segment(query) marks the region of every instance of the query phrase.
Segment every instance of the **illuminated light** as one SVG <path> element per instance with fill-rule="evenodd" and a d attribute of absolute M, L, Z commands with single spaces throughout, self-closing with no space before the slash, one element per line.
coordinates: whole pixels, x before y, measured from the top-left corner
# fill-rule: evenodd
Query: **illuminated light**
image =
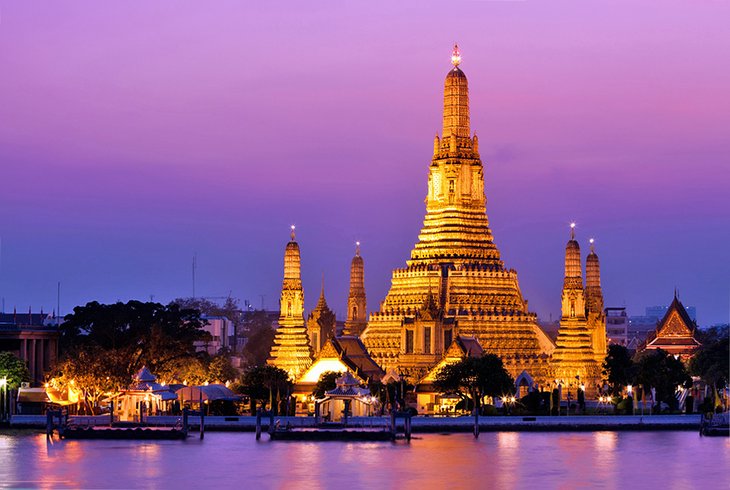
<path fill-rule="evenodd" d="M 628 385 L 627 387 L 627 391 L 630 395 L 631 394 L 633 389 L 632 385 Z"/>
<path fill-rule="evenodd" d="M 359 246 L 360 246 L 361 243 L 358 241 L 356 241 L 356 245 Z"/>
<path fill-rule="evenodd" d="M 70 381 L 70 385 L 73 385 L 71 386 L 75 385 L 75 380 L 73 379 L 71 380 Z"/>
<path fill-rule="evenodd" d="M 585 386 L 586 385 L 582 384 L 580 386 L 581 391 L 585 391 Z"/>
<path fill-rule="evenodd" d="M 594 243 L 594 239 L 592 238 L 590 238 L 589 241 L 590 244 L 593 244 Z"/>
<path fill-rule="evenodd" d="M 575 222 L 571 222 L 570 225 L 571 228 L 575 228 L 576 227 L 576 223 Z"/>
<path fill-rule="evenodd" d="M 0 387 L 3 387 L 7 385 L 7 378 L 5 377 L 1 378 L 0 379 Z"/>
<path fill-rule="evenodd" d="M 47 389 L 49 387 L 49 383 L 45 382 L 47 383 L 44 383 L 44 387 Z"/>
<path fill-rule="evenodd" d="M 456 67 L 460 64 L 462 59 L 460 51 L 457 44 L 455 44 L 451 55 L 451 63 Z"/>
<path fill-rule="evenodd" d="M 203 386 L 208 386 L 209 384 L 208 380 L 207 382 L 206 380 L 203 384 Z"/>

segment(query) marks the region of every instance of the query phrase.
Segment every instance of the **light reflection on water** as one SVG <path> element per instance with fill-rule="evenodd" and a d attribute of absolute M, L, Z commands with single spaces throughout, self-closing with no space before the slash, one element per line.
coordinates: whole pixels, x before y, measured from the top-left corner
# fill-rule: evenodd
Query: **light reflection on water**
<path fill-rule="evenodd" d="M 479 488 L 631 488 L 643 481 L 656 488 L 727 488 L 730 484 L 730 441 L 726 438 L 700 438 L 696 432 L 482 433 L 477 441 L 470 434 L 418 435 L 409 443 L 310 443 L 255 441 L 253 434 L 208 432 L 204 440 L 144 442 L 124 441 L 56 441 L 48 444 L 43 434 L 0 435 L 0 487 L 73 488 L 185 488 L 204 483 L 204 487 L 309 488 Z"/>

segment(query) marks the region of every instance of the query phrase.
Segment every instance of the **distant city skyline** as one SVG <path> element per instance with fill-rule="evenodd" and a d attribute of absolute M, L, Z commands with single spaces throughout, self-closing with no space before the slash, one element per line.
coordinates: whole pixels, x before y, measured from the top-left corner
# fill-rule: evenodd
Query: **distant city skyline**
<path fill-rule="evenodd" d="M 573 220 L 585 265 L 589 237 L 596 239 L 606 306 L 627 306 L 630 315 L 642 314 L 647 306 L 669 305 L 676 287 L 683 304 L 696 306 L 700 326 L 730 322 L 730 129 L 730 43 L 726 25 L 730 4 L 571 3 L 568 12 L 529 2 L 465 2 L 453 7 L 459 22 L 444 22 L 443 3 L 362 5 L 253 5 L 158 2 L 153 5 L 79 3 L 0 3 L 0 167 L 4 184 L 0 199 L 0 293 L 6 312 L 53 311 L 60 280 L 62 313 L 88 301 L 169 300 L 192 295 L 192 258 L 197 256 L 196 296 L 233 297 L 277 310 L 289 226 L 296 223 L 307 309 L 315 307 L 324 271 L 326 298 L 340 321 L 345 317 L 349 268 L 357 240 L 361 241 L 369 312 L 377 310 L 389 287 L 392 268 L 403 266 L 421 228 L 433 137 L 440 129 L 441 93 L 453 42 L 459 42 L 470 85 L 472 128 L 479 136 L 490 225 L 506 266 L 517 270 L 521 291 L 540 318 L 559 318 L 564 249 Z"/>

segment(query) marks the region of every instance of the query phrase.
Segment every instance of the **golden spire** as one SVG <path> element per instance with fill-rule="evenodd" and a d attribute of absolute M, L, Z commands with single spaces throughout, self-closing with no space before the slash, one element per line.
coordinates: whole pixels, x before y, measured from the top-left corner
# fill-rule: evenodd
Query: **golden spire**
<path fill-rule="evenodd" d="M 461 61 L 461 54 L 457 46 L 455 46 L 452 55 L 452 63 L 454 67 L 448 74 L 445 81 L 444 96 L 443 125 L 442 138 L 448 138 L 452 136 L 467 138 L 470 137 L 469 108 L 468 97 L 468 87 L 467 80 L 465 75 L 458 66 Z"/>
<path fill-rule="evenodd" d="M 570 223 L 570 239 L 566 245 L 565 266 L 565 287 L 574 288 L 579 286 L 582 290 L 582 278 L 581 261 L 580 248 L 578 243 L 575 239 L 575 223 Z M 580 280 L 580 286 L 576 285 L 575 277 Z"/>
<path fill-rule="evenodd" d="M 461 54 L 457 44 L 455 44 L 451 55 L 451 62 L 456 68 L 461 62 Z"/>
<path fill-rule="evenodd" d="M 291 234 L 290 232 L 291 241 L 294 242 L 295 240 L 295 225 L 291 225 Z"/>

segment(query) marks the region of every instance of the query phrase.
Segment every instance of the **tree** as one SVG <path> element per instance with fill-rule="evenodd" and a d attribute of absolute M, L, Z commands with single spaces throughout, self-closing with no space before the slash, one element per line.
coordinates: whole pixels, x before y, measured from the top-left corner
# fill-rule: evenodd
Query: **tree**
<path fill-rule="evenodd" d="M 643 387 L 645 393 L 654 388 L 656 392 L 655 406 L 659 408 L 662 401 L 668 404 L 671 410 L 677 410 L 678 402 L 675 395 L 677 386 L 691 386 L 691 380 L 682 362 L 677 358 L 660 349 L 645 351 L 639 355 L 636 361 L 636 372 L 634 381 Z"/>
<path fill-rule="evenodd" d="M 210 359 L 208 367 L 208 377 L 210 381 L 221 383 L 226 383 L 224 382 L 235 380 L 239 375 L 238 371 L 233 366 L 228 355 L 226 354 L 218 354 Z"/>
<path fill-rule="evenodd" d="M 247 338 L 247 342 L 243 349 L 243 354 L 246 360 L 249 365 L 258 366 L 265 364 L 274 341 L 275 331 L 272 327 L 272 323 L 265 311 L 261 310 L 257 310 L 249 314 L 243 328 Z"/>
<path fill-rule="evenodd" d="M 455 363 L 444 366 L 438 373 L 434 382 L 436 389 L 443 393 L 455 393 L 465 399 L 470 398 L 474 403 L 474 408 L 478 411 L 481 398 L 485 396 L 498 397 L 514 391 L 514 380 L 504 368 L 501 358 L 493 354 L 484 354 L 481 358 L 466 357 Z"/>
<path fill-rule="evenodd" d="M 328 390 L 330 391 L 336 388 L 336 380 L 344 374 L 336 371 L 327 371 L 322 373 L 313 390 L 312 394 L 314 398 L 319 399 L 323 398 Z"/>
<path fill-rule="evenodd" d="M 195 341 L 207 339 L 210 335 L 202 329 L 204 323 L 198 310 L 182 309 L 174 302 L 166 306 L 158 303 L 145 303 L 137 301 L 130 301 L 126 304 L 120 302 L 108 305 L 91 302 L 75 308 L 73 313 L 65 317 L 65 321 L 61 326 L 62 343 L 72 356 L 74 350 L 86 346 L 95 346 L 107 351 L 115 350 L 127 363 L 127 371 L 130 376 L 144 365 L 154 372 L 162 370 L 165 364 L 177 359 L 189 358 L 195 355 Z"/>
<path fill-rule="evenodd" d="M 0 378 L 6 378 L 8 389 L 17 389 L 22 382 L 30 381 L 30 374 L 25 362 L 20 359 L 11 352 L 0 352 Z"/>
<path fill-rule="evenodd" d="M 603 367 L 603 373 L 607 380 L 613 395 L 620 395 L 624 387 L 632 383 L 635 372 L 635 366 L 628 349 L 622 345 L 609 345 L 608 352 Z"/>
<path fill-rule="evenodd" d="M 730 340 L 727 336 L 723 338 L 718 338 L 714 341 L 710 340 L 699 348 L 689 363 L 689 369 L 692 374 L 701 377 L 708 385 L 719 389 L 727 385 L 730 380 Z"/>
<path fill-rule="evenodd" d="M 277 408 L 282 397 L 291 393 L 293 385 L 287 372 L 274 366 L 266 365 L 255 366 L 245 371 L 241 378 L 241 382 L 238 388 L 239 392 L 249 397 L 252 402 L 251 404 L 252 412 L 255 411 L 256 402 L 260 402 L 263 407 L 269 406 L 277 412 Z"/>
<path fill-rule="evenodd" d="M 116 349 L 109 349 L 105 350 L 94 344 L 77 349 L 74 354 L 63 359 L 55 368 L 56 373 L 52 379 L 53 387 L 61 391 L 72 390 L 80 395 L 79 402 L 84 404 L 87 413 L 95 414 L 98 403 L 105 395 L 109 395 L 130 383 L 130 378 L 126 368 L 127 361 L 124 353 Z"/>

